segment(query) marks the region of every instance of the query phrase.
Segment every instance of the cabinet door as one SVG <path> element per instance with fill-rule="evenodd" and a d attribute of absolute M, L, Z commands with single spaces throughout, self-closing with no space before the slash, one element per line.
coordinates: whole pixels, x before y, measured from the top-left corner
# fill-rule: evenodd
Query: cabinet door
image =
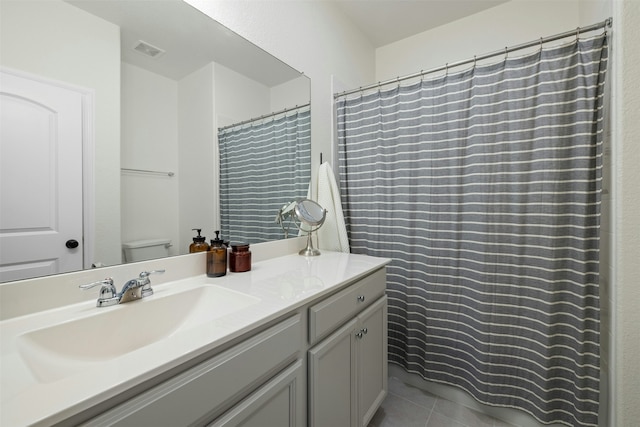
<path fill-rule="evenodd" d="M 275 377 L 262 387 L 238 404 L 227 413 L 208 426 L 210 427 L 303 427 L 304 423 L 302 415 L 303 384 L 303 374 L 302 361 L 298 360 L 293 364 Z"/>
<path fill-rule="evenodd" d="M 359 322 L 356 334 L 358 361 L 358 422 L 360 426 L 366 427 L 387 394 L 387 297 L 383 296 L 358 316 Z"/>
<path fill-rule="evenodd" d="M 355 333 L 358 322 L 355 318 L 310 350 L 308 359 L 309 369 L 309 427 L 346 427 L 356 425 L 357 414 L 355 397 L 356 379 L 356 365 Z"/>

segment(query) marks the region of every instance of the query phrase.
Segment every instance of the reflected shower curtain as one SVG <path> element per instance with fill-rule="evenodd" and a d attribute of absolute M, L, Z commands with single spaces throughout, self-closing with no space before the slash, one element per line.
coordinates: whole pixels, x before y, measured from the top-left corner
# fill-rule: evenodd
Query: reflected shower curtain
<path fill-rule="evenodd" d="M 341 190 L 352 252 L 393 258 L 388 270 L 389 360 L 428 380 L 457 386 L 484 404 L 523 409 L 541 422 L 597 426 L 599 393 L 599 237 L 604 78 L 607 61 L 607 39 L 604 35 L 488 65 L 399 88 L 337 100 Z"/>
<path fill-rule="evenodd" d="M 283 231 L 275 221 L 278 210 L 286 203 L 297 198 L 306 197 L 311 176 L 310 163 L 310 111 L 308 109 L 276 118 L 235 127 L 219 131 L 218 136 L 220 159 L 220 204 L 222 236 L 235 242 L 257 243 L 284 238 Z"/>

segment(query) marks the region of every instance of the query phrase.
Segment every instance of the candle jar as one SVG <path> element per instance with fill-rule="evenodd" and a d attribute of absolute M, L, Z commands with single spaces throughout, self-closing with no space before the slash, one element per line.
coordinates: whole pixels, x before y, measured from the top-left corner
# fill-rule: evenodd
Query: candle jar
<path fill-rule="evenodd" d="M 243 243 L 233 244 L 231 246 L 232 250 L 229 255 L 229 270 L 232 272 L 245 272 L 251 270 L 251 253 L 249 249 L 249 244 Z"/>

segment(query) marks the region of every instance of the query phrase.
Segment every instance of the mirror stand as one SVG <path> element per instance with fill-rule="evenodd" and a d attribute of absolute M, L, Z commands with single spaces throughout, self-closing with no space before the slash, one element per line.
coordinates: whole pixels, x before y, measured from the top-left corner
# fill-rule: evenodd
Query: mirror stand
<path fill-rule="evenodd" d="M 322 253 L 321 252 L 313 247 L 312 238 L 312 231 L 308 231 L 307 236 L 307 244 L 306 248 L 300 251 L 299 250 L 299 255 L 306 256 L 304 257 L 314 256 L 318 256 Z"/>

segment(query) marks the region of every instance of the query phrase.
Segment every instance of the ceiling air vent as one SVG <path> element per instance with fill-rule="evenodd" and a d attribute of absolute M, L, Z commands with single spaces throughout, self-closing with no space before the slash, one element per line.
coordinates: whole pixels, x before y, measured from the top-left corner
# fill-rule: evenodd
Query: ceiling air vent
<path fill-rule="evenodd" d="M 133 50 L 134 50 L 140 53 L 153 58 L 158 58 L 166 52 L 164 50 L 150 44 L 141 40 L 140 40 L 134 45 Z"/>

